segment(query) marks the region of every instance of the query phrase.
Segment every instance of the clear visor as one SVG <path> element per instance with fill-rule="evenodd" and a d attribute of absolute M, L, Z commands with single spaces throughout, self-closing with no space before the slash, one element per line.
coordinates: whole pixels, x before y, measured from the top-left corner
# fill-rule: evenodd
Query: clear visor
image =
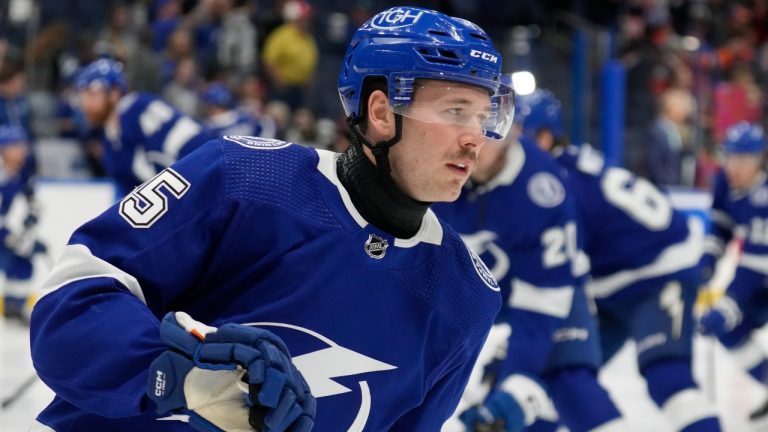
<path fill-rule="evenodd" d="M 490 96 L 487 89 L 479 86 L 450 81 L 430 80 L 417 80 L 405 91 L 409 94 L 393 98 L 392 111 L 405 117 L 428 123 L 446 125 L 478 130 L 487 138 L 499 140 L 503 139 L 509 131 L 514 119 L 514 93 L 509 85 L 492 83 L 500 88 Z"/>

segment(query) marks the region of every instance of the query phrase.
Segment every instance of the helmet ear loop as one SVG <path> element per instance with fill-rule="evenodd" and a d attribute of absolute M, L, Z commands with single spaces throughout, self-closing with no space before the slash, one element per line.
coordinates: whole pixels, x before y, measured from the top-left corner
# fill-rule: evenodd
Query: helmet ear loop
<path fill-rule="evenodd" d="M 401 140 L 402 132 L 402 116 L 394 112 L 395 126 L 395 134 L 391 139 L 378 142 L 374 144 L 366 137 L 360 129 L 357 120 L 351 117 L 347 118 L 348 125 L 353 133 L 354 141 L 358 144 L 364 145 L 370 149 L 375 158 L 377 168 L 387 174 L 391 172 L 388 155 L 389 149 Z"/>

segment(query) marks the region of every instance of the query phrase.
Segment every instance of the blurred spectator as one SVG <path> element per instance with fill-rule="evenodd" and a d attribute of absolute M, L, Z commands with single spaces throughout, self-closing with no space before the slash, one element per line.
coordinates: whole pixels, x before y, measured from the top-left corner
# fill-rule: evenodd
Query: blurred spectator
<path fill-rule="evenodd" d="M 714 185 L 714 180 L 716 175 L 719 171 L 721 166 L 719 161 L 717 152 L 714 144 L 711 140 L 707 140 L 701 148 L 696 161 L 696 172 L 694 184 L 694 187 L 702 190 L 711 191 Z"/>
<path fill-rule="evenodd" d="M 351 132 L 345 122 L 341 122 L 341 124 L 337 124 L 335 137 L 333 141 L 329 147 L 329 150 L 336 152 L 341 153 L 347 150 L 352 141 L 353 137 Z"/>
<path fill-rule="evenodd" d="M 257 117 L 263 113 L 266 99 L 266 89 L 263 82 L 255 75 L 250 75 L 241 80 L 239 85 L 238 92 L 241 106 L 253 113 Z"/>
<path fill-rule="evenodd" d="M 139 39 L 135 30 L 132 26 L 130 12 L 127 4 L 123 3 L 115 3 L 112 8 L 109 15 L 109 20 L 106 26 L 102 29 L 97 38 L 97 44 L 102 45 L 104 51 L 108 52 L 117 59 L 123 62 L 127 62 L 130 58 L 139 48 Z"/>
<path fill-rule="evenodd" d="M 310 32 L 311 6 L 303 0 L 290 0 L 283 6 L 283 17 L 285 22 L 268 35 L 265 41 L 263 56 L 264 67 L 270 79 L 270 97 L 287 103 L 291 109 L 295 109 L 304 104 L 306 90 L 312 79 L 317 65 L 318 57 L 318 51 L 314 36 Z"/>
<path fill-rule="evenodd" d="M 240 110 L 236 108 L 236 102 L 232 93 L 224 84 L 215 82 L 208 85 L 201 95 L 202 102 L 204 103 L 206 113 L 204 122 L 215 136 L 233 135 L 252 136 L 259 136 L 270 138 L 272 136 L 264 136 L 262 125 L 247 110 Z"/>
<path fill-rule="evenodd" d="M 34 198 L 34 188 L 36 169 L 36 162 L 35 153 L 31 150 L 34 146 L 35 135 L 31 133 L 32 117 L 26 97 L 26 83 L 23 60 L 20 52 L 13 47 L 4 46 L 0 56 L 0 126 L 10 126 L 22 132 L 25 136 L 24 141 L 30 146 L 29 151 L 25 151 L 19 174 L 20 178 L 19 190 L 23 191 L 31 209 Z"/>
<path fill-rule="evenodd" d="M 184 59 L 192 58 L 196 62 L 195 53 L 195 49 L 192 34 L 186 27 L 179 27 L 173 32 L 168 40 L 167 46 L 163 57 L 161 75 L 164 83 L 167 83 L 175 74 L 175 70 L 178 64 Z"/>
<path fill-rule="evenodd" d="M 131 88 L 137 91 L 145 91 L 155 93 L 161 92 L 164 82 L 160 72 L 162 68 L 161 63 L 161 58 L 150 49 L 151 34 L 147 29 L 141 33 L 139 48 L 130 55 L 126 62 L 126 77 Z"/>
<path fill-rule="evenodd" d="M 746 121 L 750 123 L 759 123 L 762 117 L 763 97 L 750 63 L 738 62 L 731 67 L 729 81 L 716 84 L 714 91 L 714 127 L 713 132 L 715 140 L 719 142 L 723 140 L 725 131 L 729 127 L 741 121 Z"/>
<path fill-rule="evenodd" d="M 291 121 L 291 115 L 292 115 L 290 107 L 284 102 L 279 100 L 273 100 L 268 103 L 265 108 L 265 113 L 274 121 L 275 129 L 275 139 L 286 140 L 286 132 L 290 125 Z"/>
<path fill-rule="evenodd" d="M 260 136 L 270 138 L 274 138 L 277 134 L 275 121 L 265 110 L 266 89 L 265 89 L 262 81 L 255 75 L 250 75 L 241 82 L 238 90 L 240 105 L 240 109 L 247 112 L 258 121 L 262 128 Z"/>
<path fill-rule="evenodd" d="M 8 46 L 2 56 L 0 56 L 0 125 L 10 125 L 21 126 L 28 135 L 30 132 L 31 122 L 30 113 L 25 94 L 26 81 L 25 78 L 23 61 L 20 53 L 16 48 Z"/>
<path fill-rule="evenodd" d="M 58 70 L 58 57 L 74 42 L 83 42 L 87 45 L 93 45 L 93 35 L 87 32 L 73 32 L 71 27 L 63 21 L 55 21 L 34 35 L 25 51 L 26 56 L 25 60 L 30 66 L 29 73 L 26 77 L 27 88 L 34 89 L 50 88 L 51 84 L 55 82 L 59 75 Z"/>
<path fill-rule="evenodd" d="M 290 126 L 286 132 L 286 141 L 317 148 L 321 147 L 318 141 L 318 136 L 317 123 L 313 112 L 307 108 L 299 108 L 293 112 L 293 119 Z"/>
<path fill-rule="evenodd" d="M 257 55 L 256 50 L 257 44 L 256 31 L 250 19 L 246 0 L 219 0 L 224 9 L 221 29 L 217 36 L 218 42 L 217 47 L 219 67 L 223 68 L 238 78 L 242 78 L 255 72 Z"/>
<path fill-rule="evenodd" d="M 686 123 L 694 112 L 695 102 L 689 91 L 681 89 L 671 89 L 662 94 L 659 103 L 659 114 L 647 131 L 646 149 L 647 149 L 646 167 L 648 179 L 660 186 L 692 186 L 694 173 L 683 171 L 686 165 L 690 166 L 690 152 L 689 131 Z"/>
<path fill-rule="evenodd" d="M 315 122 L 316 140 L 317 148 L 326 149 L 331 147 L 336 139 L 337 131 L 337 127 L 335 122 L 329 118 L 320 118 Z"/>
<path fill-rule="evenodd" d="M 667 16 L 658 11 L 646 18 L 641 9 L 633 9 L 631 14 L 624 21 L 625 46 L 620 58 L 627 68 L 626 88 L 627 92 L 627 126 L 634 127 L 646 125 L 653 120 L 658 96 L 668 89 L 681 84 L 689 73 L 670 48 L 669 44 L 672 29 L 667 20 Z M 639 37 L 640 31 L 644 31 L 644 37 Z"/>
<path fill-rule="evenodd" d="M 165 49 L 173 32 L 180 26 L 181 22 L 182 5 L 180 0 L 153 0 L 151 8 L 153 40 L 152 47 L 155 52 L 160 52 Z"/>
<path fill-rule="evenodd" d="M 734 32 L 729 38 L 726 43 L 717 50 L 718 61 L 723 72 L 727 75 L 731 68 L 736 64 L 753 61 L 755 58 L 755 47 L 756 33 L 751 27 L 747 27 Z"/>
<path fill-rule="evenodd" d="M 199 77 L 195 60 L 190 55 L 179 60 L 174 72 L 172 81 L 166 85 L 162 93 L 161 97 L 187 115 L 194 117 L 198 115 L 199 111 L 199 100 L 198 93 Z"/>

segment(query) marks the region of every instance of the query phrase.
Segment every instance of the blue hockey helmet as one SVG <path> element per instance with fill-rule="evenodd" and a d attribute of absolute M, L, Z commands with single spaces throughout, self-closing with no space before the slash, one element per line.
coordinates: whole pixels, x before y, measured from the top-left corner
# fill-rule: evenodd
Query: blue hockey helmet
<path fill-rule="evenodd" d="M 561 138 L 564 134 L 564 130 L 562 116 L 562 105 L 560 101 L 553 93 L 548 90 L 542 89 L 538 89 L 527 95 L 517 97 L 517 121 L 521 124 L 522 134 L 532 138 L 542 129 L 549 129 L 555 138 Z"/>
<path fill-rule="evenodd" d="M 26 144 L 28 141 L 28 135 L 22 127 L 13 125 L 0 125 L 0 148 L 13 145 L 22 144 Z"/>
<path fill-rule="evenodd" d="M 377 14 L 358 29 L 347 50 L 339 76 L 338 89 L 346 115 L 353 120 L 359 119 L 362 114 L 361 98 L 364 79 L 371 77 L 381 77 L 387 80 L 389 101 L 393 111 L 406 115 L 401 110 L 411 105 L 415 83 L 420 79 L 454 81 L 486 89 L 491 97 L 491 111 L 482 124 L 484 134 L 489 138 L 500 139 L 509 131 L 514 114 L 514 97 L 511 87 L 501 83 L 502 58 L 493 45 L 489 36 L 478 26 L 466 20 L 449 16 L 432 10 L 412 7 L 393 7 Z"/>
<path fill-rule="evenodd" d="M 725 139 L 723 143 L 723 149 L 726 154 L 758 154 L 764 152 L 766 145 L 766 141 L 764 132 L 762 127 L 758 125 L 753 125 L 745 121 L 743 121 L 729 127 L 725 134 Z"/>
<path fill-rule="evenodd" d="M 207 86 L 207 87 L 203 92 L 201 96 L 202 101 L 208 104 L 227 108 L 231 108 L 234 104 L 234 99 L 232 94 L 228 87 L 221 83 L 216 82 Z"/>
<path fill-rule="evenodd" d="M 76 88 L 80 90 L 96 85 L 102 86 L 106 88 L 117 88 L 123 93 L 127 91 L 127 86 L 122 64 L 111 59 L 102 58 L 87 65 L 78 75 L 75 82 Z"/>

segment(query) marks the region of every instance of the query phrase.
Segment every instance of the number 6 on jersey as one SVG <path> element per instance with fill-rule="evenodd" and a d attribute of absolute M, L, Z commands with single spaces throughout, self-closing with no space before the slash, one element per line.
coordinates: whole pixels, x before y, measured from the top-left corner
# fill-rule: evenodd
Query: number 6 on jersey
<path fill-rule="evenodd" d="M 149 228 L 168 211 L 168 198 L 160 190 L 164 187 L 178 199 L 182 197 L 190 187 L 190 183 L 179 174 L 170 168 L 166 168 L 154 177 L 135 189 L 120 201 L 119 214 L 134 228 Z"/>

